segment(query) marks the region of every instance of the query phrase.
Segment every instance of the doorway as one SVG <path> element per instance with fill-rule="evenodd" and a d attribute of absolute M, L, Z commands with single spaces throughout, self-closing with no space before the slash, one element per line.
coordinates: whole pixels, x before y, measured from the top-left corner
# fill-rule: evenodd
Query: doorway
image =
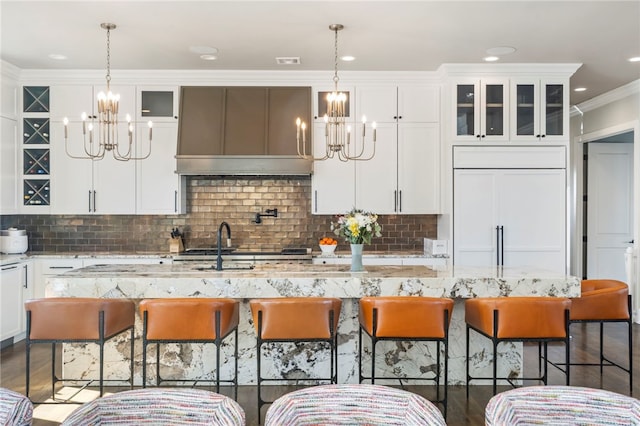
<path fill-rule="evenodd" d="M 585 144 L 583 200 L 583 265 L 582 272 L 583 278 L 595 279 L 600 278 L 616 279 L 624 282 L 628 281 L 627 266 L 625 262 L 625 254 L 628 247 L 633 247 L 634 223 L 634 167 L 634 131 L 629 131 L 617 135 L 591 141 Z"/>

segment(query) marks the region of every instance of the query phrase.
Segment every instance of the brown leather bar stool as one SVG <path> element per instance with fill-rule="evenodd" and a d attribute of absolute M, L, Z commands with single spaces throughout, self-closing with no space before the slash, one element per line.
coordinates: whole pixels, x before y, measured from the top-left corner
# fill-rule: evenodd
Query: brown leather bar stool
<path fill-rule="evenodd" d="M 257 375 L 258 397 L 258 420 L 260 416 L 262 406 L 274 402 L 262 400 L 261 387 L 264 381 L 282 381 L 288 379 L 278 378 L 263 378 L 261 371 L 261 353 L 262 345 L 266 343 L 307 342 L 323 342 L 329 345 L 330 353 L 330 377 L 320 377 L 305 379 L 306 380 L 329 381 L 329 383 L 337 383 L 338 366 L 337 351 L 337 329 L 342 303 L 341 299 L 333 298 L 307 297 L 287 297 L 281 298 L 254 299 L 250 301 L 253 320 L 257 336 Z"/>
<path fill-rule="evenodd" d="M 633 385 L 633 345 L 631 296 L 627 284 L 618 280 L 596 279 L 581 281 L 581 297 L 571 299 L 570 324 L 577 323 L 599 323 L 599 363 L 573 363 L 569 365 L 584 366 L 600 366 L 600 374 L 602 378 L 604 366 L 615 366 L 629 374 L 629 392 L 632 393 Z M 604 323 L 612 323 L 614 322 L 622 322 L 627 324 L 628 332 L 628 369 L 604 356 L 603 339 Z M 553 364 L 559 367 L 563 364 Z"/>
<path fill-rule="evenodd" d="M 435 381 L 436 386 L 436 398 L 434 402 L 443 404 L 443 413 L 446 418 L 447 404 L 448 358 L 448 330 L 454 304 L 453 299 L 407 296 L 390 296 L 386 297 L 364 297 L 359 300 L 359 381 L 370 379 L 373 385 L 376 379 L 375 372 L 376 345 L 378 341 L 403 341 L 436 342 L 436 369 L 434 377 L 392 377 L 399 380 L 419 380 Z M 367 377 L 362 372 L 363 346 L 362 342 L 363 330 L 371 339 L 371 375 Z M 440 400 L 440 347 L 442 342 L 444 349 L 444 398 Z M 381 379 L 387 379 L 391 377 L 377 377 Z"/>
<path fill-rule="evenodd" d="M 497 347 L 500 342 L 535 342 L 542 343 L 544 348 L 544 359 L 547 360 L 547 343 L 557 341 L 565 342 L 565 359 L 568 363 L 570 357 L 569 330 L 569 311 L 571 304 L 570 299 L 551 297 L 499 297 L 497 298 L 484 298 L 468 299 L 465 303 L 466 341 L 466 392 L 468 398 L 469 390 L 469 381 L 474 380 L 493 380 L 493 392 L 495 396 L 498 379 L 505 380 L 513 385 L 512 379 L 508 377 L 497 377 Z M 471 329 L 491 340 L 493 345 L 493 377 L 471 377 L 469 373 L 469 338 Z M 547 382 L 547 362 L 544 362 L 544 374 L 540 377 L 523 377 L 519 380 L 541 380 L 546 386 Z M 569 368 L 565 372 L 567 386 L 570 380 Z"/>
<path fill-rule="evenodd" d="M 143 319 L 143 387 L 146 387 L 147 353 L 147 345 L 156 343 L 156 386 L 163 382 L 171 382 L 194 381 L 194 385 L 199 382 L 211 382 L 211 380 L 195 379 L 163 379 L 160 374 L 160 345 L 168 343 L 213 343 L 216 347 L 216 358 L 215 373 L 216 393 L 220 388 L 220 382 L 232 383 L 237 397 L 239 301 L 233 299 L 225 298 L 163 298 L 159 299 L 145 299 L 140 302 L 140 312 Z M 234 376 L 230 379 L 220 380 L 220 350 L 224 340 L 233 332 L 235 336 L 234 349 Z"/>
<path fill-rule="evenodd" d="M 60 381 L 74 381 L 87 383 L 70 398 L 93 383 L 97 379 L 85 379 L 57 378 L 55 370 L 55 349 L 57 343 L 96 343 L 99 347 L 99 382 L 100 396 L 103 396 L 104 376 L 104 345 L 106 341 L 130 329 L 130 375 L 128 379 L 118 381 L 127 381 L 133 386 L 134 336 L 135 306 L 134 301 L 123 299 L 83 298 L 45 298 L 25 301 L 27 320 L 26 343 L 26 395 L 29 396 L 30 380 L 30 352 L 32 344 L 43 343 L 50 343 L 52 350 L 51 360 L 52 398 L 55 402 L 55 384 Z"/>

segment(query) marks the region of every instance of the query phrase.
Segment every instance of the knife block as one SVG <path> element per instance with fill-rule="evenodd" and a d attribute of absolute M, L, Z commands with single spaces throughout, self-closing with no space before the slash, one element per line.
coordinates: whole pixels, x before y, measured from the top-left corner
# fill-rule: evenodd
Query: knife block
<path fill-rule="evenodd" d="M 179 253 L 184 251 L 184 246 L 181 238 L 173 238 L 169 239 L 169 249 L 170 253 Z"/>

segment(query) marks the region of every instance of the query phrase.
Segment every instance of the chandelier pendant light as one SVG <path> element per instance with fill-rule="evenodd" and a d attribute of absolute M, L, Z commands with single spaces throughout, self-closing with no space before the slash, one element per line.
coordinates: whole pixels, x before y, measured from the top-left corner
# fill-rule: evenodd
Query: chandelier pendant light
<path fill-rule="evenodd" d="M 306 134 L 307 124 L 297 117 L 296 121 L 297 133 L 296 138 L 298 156 L 311 161 L 321 161 L 333 158 L 337 158 L 344 162 L 351 160 L 358 161 L 364 161 L 372 159 L 375 154 L 376 134 L 376 123 L 372 122 L 372 146 L 370 154 L 365 156 L 365 144 L 367 121 L 366 117 L 362 116 L 362 127 L 360 148 L 357 147 L 355 134 L 352 142 L 352 130 L 347 120 L 348 116 L 347 105 L 347 93 L 338 91 L 338 32 L 345 27 L 340 24 L 332 24 L 328 28 L 335 33 L 334 44 L 334 91 L 327 94 L 327 109 L 324 117 L 325 129 L 324 133 L 325 139 L 325 150 L 324 155 L 315 158 L 312 153 L 306 153 Z"/>
<path fill-rule="evenodd" d="M 107 152 L 111 152 L 114 159 L 119 161 L 140 160 L 148 158 L 151 152 L 152 130 L 153 125 L 150 120 L 147 124 L 149 129 L 148 134 L 148 150 L 144 156 L 133 156 L 134 125 L 129 114 L 126 115 L 126 140 L 121 142 L 119 138 L 119 122 L 118 118 L 120 95 L 112 92 L 110 86 L 111 79 L 110 70 L 110 32 L 117 27 L 114 23 L 102 23 L 100 27 L 107 31 L 107 59 L 106 92 L 99 92 L 97 96 L 97 115 L 90 116 L 83 112 L 81 116 L 82 123 L 83 145 L 85 155 L 78 156 L 70 154 L 68 144 L 68 133 L 69 121 L 67 117 L 63 118 L 65 149 L 68 156 L 75 159 L 102 160 Z"/>

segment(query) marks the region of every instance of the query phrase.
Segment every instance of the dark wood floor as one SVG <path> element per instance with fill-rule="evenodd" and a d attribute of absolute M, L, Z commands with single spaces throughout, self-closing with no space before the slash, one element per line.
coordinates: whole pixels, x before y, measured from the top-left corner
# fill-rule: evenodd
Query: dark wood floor
<path fill-rule="evenodd" d="M 450 425 L 484 425 L 484 408 L 492 395 L 490 386 L 471 386 L 470 399 L 466 400 L 464 387 L 450 387 L 447 422 Z M 629 395 L 629 383 L 628 374 L 614 367 L 607 367 L 601 380 L 598 367 L 572 367 L 572 385 L 598 388 Z M 24 393 L 25 389 L 25 360 L 24 341 L 1 350 L 0 355 L 0 386 Z M 572 328 L 572 357 L 574 362 L 597 362 L 598 326 L 593 324 L 574 324 Z M 33 352 L 32 363 L 32 397 L 37 400 L 47 399 L 50 391 L 49 345 L 36 345 Z M 624 365 L 627 363 L 626 324 L 606 324 L 605 329 L 605 349 L 610 358 Z M 245 411 L 248 425 L 257 425 L 257 402 L 255 386 L 240 386 L 238 393 L 238 401 Z M 634 361 L 635 370 L 633 395 L 637 398 L 640 393 L 640 379 L 638 375 L 640 368 L 640 325 L 634 324 Z M 525 351 L 525 367 L 527 372 L 537 373 L 537 346 L 526 346 Z M 549 384 L 564 385 L 564 375 L 550 366 Z M 262 397 L 274 398 L 290 390 L 286 387 L 274 386 L 269 388 L 270 392 Z M 432 399 L 432 388 L 428 386 L 421 387 L 415 386 L 407 389 L 420 394 Z M 550 357 L 560 360 L 564 352 L 562 346 L 555 346 L 550 349 Z M 33 425 L 38 426 L 55 425 L 56 423 L 35 418 Z M 267 408 L 263 406 L 262 417 Z M 508 389 L 504 386 L 500 391 Z"/>

